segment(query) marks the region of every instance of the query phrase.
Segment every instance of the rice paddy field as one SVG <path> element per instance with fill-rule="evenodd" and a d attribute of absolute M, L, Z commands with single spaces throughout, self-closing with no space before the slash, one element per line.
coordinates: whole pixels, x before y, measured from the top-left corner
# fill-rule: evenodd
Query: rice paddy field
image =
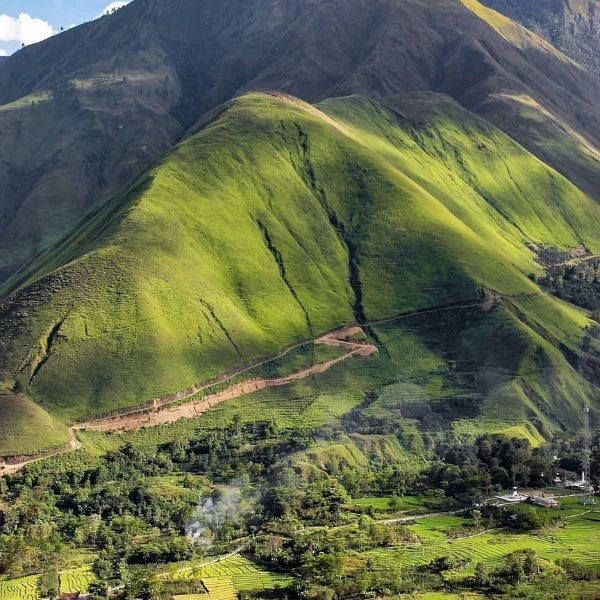
<path fill-rule="evenodd" d="M 40 576 L 32 576 L 6 581 L 0 581 L 0 600 L 38 600 L 39 596 L 39 584 Z"/>
<path fill-rule="evenodd" d="M 257 564 L 243 557 L 239 556 L 228 557 L 216 562 L 194 565 L 172 572 L 163 574 L 163 578 L 171 580 L 201 580 L 208 592 L 208 600 L 236 600 L 238 592 L 252 590 L 267 590 L 289 585 L 292 580 L 291 576 L 272 572 Z M 177 600 L 198 600 L 187 596 L 180 596 Z"/>
<path fill-rule="evenodd" d="M 0 581 L 0 600 L 39 600 L 40 596 L 39 585 L 40 579 L 39 575 L 4 581 Z M 80 568 L 64 571 L 60 573 L 59 577 L 61 593 L 72 593 L 76 592 L 87 593 L 90 584 L 96 580 L 96 576 L 91 570 L 91 566 L 85 566 Z"/>
<path fill-rule="evenodd" d="M 87 593 L 90 584 L 96 581 L 96 576 L 92 571 L 90 566 L 85 566 L 80 568 L 61 572 L 59 576 L 60 586 L 60 593 L 74 593 L 76 592 Z"/>
<path fill-rule="evenodd" d="M 590 569 L 600 569 L 600 505 L 584 507 L 578 504 L 576 498 L 562 498 L 563 508 L 550 512 L 562 517 L 562 523 L 531 534 L 518 534 L 499 529 L 460 539 L 452 539 L 449 534 L 450 528 L 470 524 L 470 519 L 456 515 L 417 518 L 409 527 L 418 537 L 418 542 L 391 548 L 374 550 L 367 553 L 376 563 L 382 566 L 414 568 L 429 563 L 436 558 L 445 557 L 465 561 L 467 567 L 461 572 L 465 575 L 472 574 L 475 565 L 480 562 L 492 567 L 513 551 L 531 549 L 544 559 L 555 561 L 562 558 L 570 558 Z M 177 596 L 175 600 L 235 600 L 240 592 L 254 590 L 267 590 L 288 586 L 293 580 L 292 576 L 274 572 L 237 554 L 211 562 L 181 563 L 160 574 L 161 578 L 172 581 L 201 580 L 207 593 L 190 596 Z M 39 575 L 7 581 L 0 581 L 0 600 L 39 600 Z M 81 591 L 85 593 L 95 578 L 89 566 L 60 572 L 60 593 Z M 363 504 L 376 504 L 385 509 L 386 498 L 365 498 L 358 501 Z M 546 510 L 528 505 L 519 505 L 519 510 Z M 437 600 L 438 596 L 429 594 L 426 600 Z M 442 593 L 439 598 L 454 598 Z"/>
<path fill-rule="evenodd" d="M 449 528 L 466 524 L 467 520 L 458 516 L 446 516 L 417 519 L 415 524 L 408 527 L 418 535 L 420 543 L 390 549 L 371 551 L 371 555 L 376 562 L 382 565 L 414 567 L 426 564 L 437 558 L 444 556 L 469 562 L 471 567 L 464 572 L 469 574 L 479 561 L 492 566 L 499 562 L 505 556 L 517 550 L 533 549 L 541 558 L 553 561 L 563 558 L 571 558 L 589 569 L 600 569 L 600 507 L 592 508 L 578 505 L 573 497 L 565 507 L 565 511 L 554 511 L 564 517 L 564 525 L 531 534 L 512 534 L 504 530 L 492 530 L 472 537 L 452 540 L 447 532 Z M 521 506 L 523 510 L 531 507 Z"/>

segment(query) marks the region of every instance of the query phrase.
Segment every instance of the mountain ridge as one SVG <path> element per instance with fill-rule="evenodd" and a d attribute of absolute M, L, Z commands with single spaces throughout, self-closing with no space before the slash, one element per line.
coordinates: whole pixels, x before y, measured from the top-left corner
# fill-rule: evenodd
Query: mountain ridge
<path fill-rule="evenodd" d="M 0 75 L 0 125 L 5 133 L 0 140 L 0 160 L 5 174 L 0 180 L 0 282 L 69 230 L 86 212 L 103 203 L 169 149 L 204 114 L 249 88 L 278 89 L 312 102 L 359 92 L 376 98 L 395 93 L 434 91 L 448 94 L 491 121 L 598 200 L 598 165 L 576 136 L 597 149 L 600 129 L 596 106 L 600 85 L 586 73 L 533 36 L 526 47 L 498 32 L 493 18 L 477 16 L 483 7 L 473 1 L 445 0 L 434 9 L 417 2 L 402 4 L 389 1 L 329 0 L 325 2 L 262 0 L 249 6 L 236 0 L 198 5 L 190 0 L 149 1 L 136 0 L 112 15 L 79 27 L 10 56 Z M 546 138 L 565 138 L 549 152 Z M 532 98 L 527 107 L 513 98 Z M 52 137 L 43 123 L 53 122 Z M 549 131 L 538 131 L 544 121 Z"/>
<path fill-rule="evenodd" d="M 478 298 L 482 288 L 515 298 L 506 302 L 513 309 L 531 295 L 533 305 L 519 309 L 516 328 L 573 382 L 569 403 L 593 393 L 592 384 L 575 372 L 559 348 L 563 343 L 576 356 L 586 356 L 581 344 L 590 321 L 584 312 L 541 296 L 530 276 L 541 271 L 525 242 L 555 244 L 565 247 L 582 243 L 599 253 L 600 206 L 490 124 L 446 97 L 426 93 L 386 99 L 393 109 L 360 96 L 328 100 L 317 107 L 280 93 L 249 93 L 231 102 L 198 132 L 179 145 L 121 195 L 99 208 L 71 235 L 41 256 L 9 285 L 0 304 L 0 382 L 28 394 L 42 407 L 66 423 L 141 404 L 140 401 L 171 393 L 351 322 L 383 320 L 397 314 Z M 566 417 L 542 417 L 562 394 L 554 385 L 540 416 L 559 426 Z M 549 320 L 533 335 L 531 323 Z M 548 327 L 557 320 L 564 321 L 553 334 Z"/>

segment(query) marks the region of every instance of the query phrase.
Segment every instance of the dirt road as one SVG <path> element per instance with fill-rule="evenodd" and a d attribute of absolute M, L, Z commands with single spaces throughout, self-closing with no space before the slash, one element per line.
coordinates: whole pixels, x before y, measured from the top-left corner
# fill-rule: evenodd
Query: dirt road
<path fill-rule="evenodd" d="M 78 424 L 72 429 L 77 430 L 87 430 L 107 432 L 112 431 L 125 431 L 175 422 L 184 418 L 196 418 L 211 408 L 225 401 L 237 398 L 271 387 L 283 386 L 309 377 L 316 374 L 322 374 L 337 364 L 354 356 L 361 356 L 365 357 L 377 352 L 377 348 L 366 340 L 362 341 L 350 341 L 346 339 L 362 333 L 362 328 L 350 326 L 332 333 L 327 334 L 315 340 L 315 344 L 327 345 L 347 349 L 346 353 L 339 357 L 326 362 L 320 363 L 287 376 L 278 378 L 254 378 L 233 385 L 220 392 L 193 400 L 188 403 L 165 407 L 161 409 L 90 421 Z"/>
<path fill-rule="evenodd" d="M 198 384 L 192 388 L 152 401 L 153 408 L 133 411 L 123 415 L 87 421 L 75 425 L 68 430 L 71 437 L 70 447 L 49 455 L 34 457 L 27 461 L 13 465 L 0 465 L 0 476 L 15 472 L 27 465 L 57 455 L 81 448 L 82 445 L 76 437 L 75 431 L 88 430 L 106 432 L 120 432 L 174 422 L 184 418 L 194 418 L 200 416 L 212 407 L 225 401 L 241 397 L 269 387 L 283 386 L 325 372 L 335 365 L 354 356 L 369 356 L 378 351 L 377 347 L 369 343 L 361 327 L 354 325 L 349 325 L 339 330 L 323 335 L 312 343 L 344 348 L 348 351 L 338 358 L 319 364 L 284 377 L 271 379 L 263 378 L 254 378 L 232 385 L 218 393 L 193 400 L 187 403 L 176 404 L 194 396 L 203 389 L 202 384 Z M 486 298 L 454 302 L 441 306 L 409 311 L 393 317 L 371 321 L 367 325 L 379 325 L 413 317 L 446 311 L 478 307 L 488 312 L 501 297 L 510 297 L 489 290 Z M 263 364 L 267 364 L 307 342 L 301 342 L 287 348 L 274 357 L 253 365 L 247 366 L 235 373 L 223 377 L 222 381 L 235 377 Z M 535 294 L 520 294 L 516 297 L 536 297 L 543 294 L 540 292 Z M 359 333 L 365 340 L 348 340 Z"/>
<path fill-rule="evenodd" d="M 53 453 L 42 456 L 32 458 L 22 462 L 14 464 L 0 464 L 0 477 L 12 474 L 18 471 L 27 465 L 55 456 L 67 453 L 81 448 L 82 446 L 81 442 L 77 439 L 72 428 L 68 429 L 71 439 L 69 442 L 69 447 Z"/>

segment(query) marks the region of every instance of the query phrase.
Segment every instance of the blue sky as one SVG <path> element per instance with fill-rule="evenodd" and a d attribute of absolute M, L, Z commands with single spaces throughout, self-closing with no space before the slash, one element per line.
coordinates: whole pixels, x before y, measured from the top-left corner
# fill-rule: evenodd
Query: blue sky
<path fill-rule="evenodd" d="M 114 2 L 114 0 L 0 0 L 0 55 L 12 54 L 24 43 L 28 45 L 39 41 L 60 31 L 61 27 L 65 29 L 93 19 L 104 12 L 109 6 L 127 4 L 124 0 Z"/>

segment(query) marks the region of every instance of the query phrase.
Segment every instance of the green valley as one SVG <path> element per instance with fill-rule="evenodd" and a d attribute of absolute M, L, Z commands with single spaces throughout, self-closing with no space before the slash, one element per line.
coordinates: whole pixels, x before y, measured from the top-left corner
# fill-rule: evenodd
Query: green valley
<path fill-rule="evenodd" d="M 91 0 L 77 7 L 91 21 L 66 29 L 48 21 L 45 41 L 25 44 L 25 28 L 46 23 L 27 14 L 12 17 L 12 0 L 0 22 L 0 600 L 596 600 L 600 590 L 600 94 L 594 38 L 595 0 L 427 0 L 135 0 L 113 3 L 94 19 Z M 53 11 L 64 16 L 76 0 L 61 0 Z M 21 49 L 3 58 L 5 39 Z"/>

